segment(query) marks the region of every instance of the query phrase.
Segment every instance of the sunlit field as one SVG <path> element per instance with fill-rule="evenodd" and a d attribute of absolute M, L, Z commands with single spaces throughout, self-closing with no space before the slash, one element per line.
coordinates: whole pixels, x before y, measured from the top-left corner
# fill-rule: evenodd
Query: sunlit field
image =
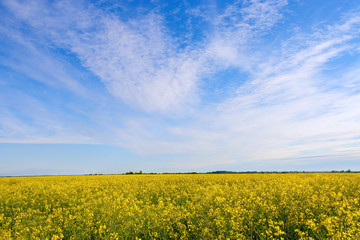
<path fill-rule="evenodd" d="M 0 239 L 355 239 L 360 237 L 360 173 L 308 173 L 306 174 L 199 174 L 177 175 L 109 175 L 85 176 L 24 177 L 0 178 Z"/>

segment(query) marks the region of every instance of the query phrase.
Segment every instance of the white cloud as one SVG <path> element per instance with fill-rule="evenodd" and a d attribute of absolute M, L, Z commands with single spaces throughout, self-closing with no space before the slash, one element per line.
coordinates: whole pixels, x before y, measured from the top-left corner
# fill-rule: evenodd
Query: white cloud
<path fill-rule="evenodd" d="M 267 56 L 260 64 L 259 71 L 253 73 L 253 79 L 238 89 L 238 95 L 223 102 L 205 107 L 191 118 L 191 124 L 178 125 L 173 127 L 167 127 L 162 133 L 166 132 L 165 138 L 160 141 L 158 135 L 151 133 L 141 126 L 137 126 L 136 131 L 129 129 L 129 134 L 126 140 L 135 152 L 140 152 L 144 154 L 178 154 L 185 153 L 192 157 L 184 157 L 183 164 L 201 167 L 206 165 L 210 166 L 215 163 L 222 164 L 224 159 L 228 159 L 229 163 L 244 162 L 257 163 L 288 159 L 299 164 L 319 158 L 324 159 L 353 159 L 360 154 L 358 150 L 359 144 L 360 128 L 358 124 L 360 117 L 360 111 L 357 105 L 360 101 L 360 96 L 356 93 L 338 88 L 339 83 L 344 86 L 354 86 L 358 82 L 357 67 L 352 68 L 340 79 L 336 79 L 335 87 L 331 87 L 328 77 L 322 74 L 325 64 L 353 48 L 352 41 L 358 37 L 355 30 L 360 22 L 350 19 L 342 25 L 347 25 L 352 22 L 352 27 L 347 28 L 347 32 L 339 31 L 335 32 L 330 30 L 320 36 L 316 33 L 312 35 L 307 35 L 307 44 L 300 42 L 303 46 L 300 51 L 292 51 L 292 47 L 297 48 L 298 42 L 303 40 L 305 36 L 290 39 L 279 62 L 278 56 Z M 145 131 L 147 135 L 143 139 Z"/>
<path fill-rule="evenodd" d="M 260 65 L 259 72 L 254 74 L 255 79 L 239 89 L 239 95 L 220 104 L 215 109 L 200 114 L 207 117 L 202 118 L 198 127 L 208 124 L 202 133 L 197 130 L 195 136 L 216 132 L 223 135 L 227 140 L 217 147 L 218 151 L 222 150 L 231 153 L 233 158 L 245 158 L 251 160 L 273 159 L 280 158 L 293 158 L 307 151 L 319 151 L 323 154 L 331 154 L 336 152 L 340 149 L 345 149 L 342 153 L 346 156 L 345 151 L 354 152 L 359 146 L 343 147 L 350 143 L 359 142 L 355 138 L 360 135 L 360 129 L 356 123 L 360 116 L 360 111 L 357 106 L 360 99 L 358 95 L 351 92 L 341 91 L 337 88 L 330 88 L 327 84 L 328 79 L 321 74 L 325 63 L 342 55 L 344 51 L 354 48 L 351 41 L 358 37 L 356 30 L 360 23 L 351 18 L 338 28 L 345 25 L 348 32 L 339 31 L 335 32 L 330 30 L 319 38 L 316 34 L 309 36 L 309 44 L 300 51 L 289 55 L 277 63 L 277 59 L 265 58 L 265 63 Z M 346 85 L 348 80 L 353 81 L 348 76 L 336 81 Z M 304 142 L 295 148 L 288 146 L 297 141 Z M 289 45 L 297 45 L 297 42 L 291 39 Z M 207 141 L 222 139 L 217 136 Z M 356 71 L 346 74 L 354 77 Z M 290 48 L 285 53 L 292 52 Z M 335 141 L 327 141 L 331 138 Z M 318 141 L 320 145 L 313 143 Z M 348 22 L 352 23 L 351 28 Z"/>
<path fill-rule="evenodd" d="M 112 95 L 135 107 L 139 107 L 146 111 L 175 112 L 197 103 L 199 95 L 198 86 L 202 78 L 219 67 L 224 68 L 224 62 L 231 64 L 238 62 L 244 62 L 240 49 L 242 45 L 239 41 L 248 41 L 247 34 L 253 30 L 252 34 L 260 28 L 264 31 L 272 27 L 281 16 L 278 9 L 285 5 L 287 1 L 277 2 L 248 2 L 246 8 L 240 8 L 236 5 L 230 5 L 216 22 L 216 37 L 206 40 L 210 45 L 202 44 L 178 50 L 176 41 L 168 34 L 162 16 L 154 12 L 147 15 L 131 19 L 126 22 L 117 17 L 81 3 L 72 3 L 68 1 L 62 1 L 52 4 L 45 2 L 31 2 L 21 3 L 17 1 L 6 1 L 7 6 L 19 17 L 35 28 L 37 33 L 44 34 L 56 44 L 68 48 L 77 55 L 84 65 L 100 78 Z M 229 26 L 228 19 L 236 22 L 230 22 L 231 26 Z"/>

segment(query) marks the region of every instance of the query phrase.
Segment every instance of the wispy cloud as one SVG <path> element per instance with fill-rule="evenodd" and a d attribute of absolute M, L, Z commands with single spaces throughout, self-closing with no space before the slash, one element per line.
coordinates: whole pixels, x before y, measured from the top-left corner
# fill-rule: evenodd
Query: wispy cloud
<path fill-rule="evenodd" d="M 196 51 L 186 50 L 180 52 L 175 49 L 174 42 L 166 33 L 161 16 L 153 13 L 125 22 L 114 16 L 84 6 L 79 3 L 76 13 L 73 5 L 68 2 L 45 6 L 46 11 L 42 11 L 43 7 L 37 4 L 16 4 L 12 1 L 10 5 L 14 12 L 37 30 L 44 29 L 43 35 L 49 33 L 50 39 L 53 43 L 67 48 L 79 58 L 84 66 L 98 76 L 112 95 L 131 105 L 150 111 L 156 110 L 163 111 L 192 102 L 196 97 L 194 93 L 198 79 L 199 65 Z M 39 13 L 44 21 L 39 22 Z M 59 26 L 58 22 L 64 23 Z M 68 16 L 73 13 L 71 18 Z M 74 21 L 65 21 L 71 19 Z"/>
<path fill-rule="evenodd" d="M 227 62 L 243 62 L 240 50 L 256 31 L 265 31 L 272 27 L 281 16 L 278 10 L 287 2 L 247 2 L 245 8 L 240 8 L 236 5 L 230 5 L 218 16 L 215 22 L 215 35 L 211 35 L 203 44 L 196 45 L 196 49 L 190 46 L 184 49 L 178 49 L 176 42 L 168 33 L 163 17 L 155 12 L 129 20 L 125 22 L 114 15 L 97 10 L 80 3 L 60 2 L 53 4 L 32 2 L 22 3 L 15 1 L 10 1 L 6 4 L 17 16 L 33 27 L 42 37 L 49 38 L 53 43 L 67 48 L 75 54 L 89 70 L 99 77 L 111 94 L 128 104 L 139 107 L 147 111 L 161 111 L 178 110 L 187 105 L 192 105 L 198 101 L 198 85 L 203 77 L 214 72 L 216 68 Z"/>
<path fill-rule="evenodd" d="M 186 153 L 197 158 L 189 157 L 187 164 L 211 165 L 215 162 L 221 164 L 227 158 L 231 163 L 251 161 L 292 160 L 299 164 L 320 156 L 324 158 L 353 159 L 358 155 L 360 129 L 357 124 L 360 114 L 356 107 L 360 99 L 358 92 L 340 90 L 339 85 L 359 88 L 354 82 L 358 81 L 357 68 L 351 68 L 336 81 L 332 81 L 323 72 L 329 62 L 341 57 L 354 47 L 354 40 L 358 38 L 357 30 L 359 22 L 350 17 L 342 24 L 335 27 L 326 26 L 313 34 L 308 34 L 295 37 L 284 42 L 284 47 L 278 55 L 264 57 L 265 61 L 259 61 L 259 67 L 251 74 L 252 78 L 237 90 L 237 96 L 216 104 L 206 107 L 193 116 L 191 124 L 167 128 L 166 138 L 160 141 L 158 135 L 149 133 L 146 138 L 141 138 L 147 130 L 138 125 L 136 130 L 129 130 L 132 137 L 125 137 L 133 151 L 151 154 L 159 153 L 166 154 L 175 153 L 179 154 Z M 303 156 L 302 161 L 297 156 Z M 303 46 L 298 50 L 299 44 Z"/>
<path fill-rule="evenodd" d="M 360 116 L 360 112 L 356 107 L 359 100 L 358 92 L 350 91 L 342 91 L 338 88 L 339 84 L 345 86 L 355 80 L 345 75 L 355 76 L 356 69 L 349 69 L 348 73 L 336 80 L 335 86 L 331 86 L 328 76 L 324 76 L 323 70 L 329 62 L 344 55 L 349 49 L 354 49 L 358 36 L 359 22 L 357 17 L 351 16 L 339 25 L 325 27 L 310 35 L 304 35 L 289 39 L 284 45 L 283 53 L 280 55 L 281 61 L 275 56 L 264 57 L 265 62 L 259 62 L 259 66 L 253 74 L 253 79 L 238 89 L 238 95 L 219 104 L 216 108 L 201 114 L 203 116 L 201 126 L 206 123 L 209 127 L 204 129 L 204 134 L 198 132 L 195 136 L 216 132 L 223 135 L 226 141 L 213 148 L 232 153 L 233 158 L 243 158 L 256 160 L 278 158 L 293 158 L 300 155 L 311 155 L 315 153 L 330 155 L 342 149 L 343 158 L 347 156 L 346 151 L 357 152 L 359 141 L 354 139 L 360 135 L 360 129 L 356 123 Z M 211 139 L 215 142 L 221 138 L 217 136 Z M 357 143 L 354 145 L 345 147 L 351 143 Z M 290 146 L 297 142 L 297 147 Z M 305 37 L 307 41 L 303 43 Z M 301 44 L 301 49 L 297 48 Z"/>
<path fill-rule="evenodd" d="M 54 88 L 63 89 L 85 96 L 87 94 L 87 90 L 81 83 L 81 74 L 78 72 L 66 62 L 56 59 L 56 55 L 46 52 L 46 50 L 37 48 L 30 41 L 19 34 L 12 32 L 7 29 L 0 29 L 1 34 L 6 34 L 11 43 L 8 50 L 4 50 L 4 55 L 0 57 L 0 63 L 1 65 L 12 69 L 21 74 Z"/>

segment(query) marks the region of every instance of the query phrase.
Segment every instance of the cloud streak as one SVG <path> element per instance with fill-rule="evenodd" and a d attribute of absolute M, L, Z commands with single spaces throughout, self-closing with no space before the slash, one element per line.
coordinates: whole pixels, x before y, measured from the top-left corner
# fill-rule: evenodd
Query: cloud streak
<path fill-rule="evenodd" d="M 252 79 L 237 90 L 237 96 L 227 99 L 223 102 L 204 108 L 195 115 L 191 126 L 178 126 L 168 129 L 168 138 L 164 141 L 157 141 L 158 136 L 152 136 L 137 145 L 135 142 L 140 138 L 127 139 L 135 152 L 147 152 L 153 154 L 161 152 L 165 154 L 174 153 L 189 153 L 197 159 L 189 158 L 188 164 L 195 162 L 200 165 L 201 160 L 205 163 L 215 162 L 211 158 L 217 159 L 218 164 L 223 163 L 224 159 L 229 159 L 233 162 L 254 161 L 269 161 L 279 159 L 292 159 L 296 162 L 312 161 L 312 157 L 333 158 L 334 155 L 340 159 L 354 159 L 358 154 L 360 129 L 357 124 L 360 114 L 356 107 L 360 99 L 358 93 L 339 90 L 338 85 L 346 86 L 350 84 L 354 87 L 353 81 L 356 81 L 357 68 L 350 69 L 341 79 L 331 83 L 328 77 L 323 74 L 326 64 L 337 58 L 341 58 L 348 50 L 354 48 L 353 41 L 359 37 L 357 31 L 359 22 L 353 18 L 349 18 L 342 24 L 335 28 L 329 27 L 329 31 L 321 30 L 322 34 L 315 33 L 307 36 L 307 44 L 298 51 L 291 49 L 282 49 L 286 54 L 279 56 L 283 58 L 280 62 L 277 56 L 268 58 L 259 64 L 263 70 L 253 72 Z M 304 40 L 304 35 L 299 38 L 290 39 L 284 45 L 297 47 L 300 42 Z M 142 128 L 132 132 L 147 132 Z M 304 160 L 299 160 L 299 155 Z"/>
<path fill-rule="evenodd" d="M 18 17 L 34 28 L 40 36 L 51 40 L 55 44 L 67 48 L 79 58 L 84 66 L 97 75 L 112 95 L 122 100 L 126 103 L 150 112 L 155 111 L 169 111 L 173 109 L 178 110 L 187 105 L 192 105 L 198 101 L 198 85 L 203 77 L 236 62 L 242 62 L 240 49 L 252 39 L 256 32 L 262 32 L 270 29 L 281 16 L 278 9 L 286 5 L 286 1 L 278 2 L 247 2 L 245 8 L 240 8 L 236 5 L 230 5 L 217 18 L 214 25 L 216 31 L 204 43 L 179 49 L 176 42 L 168 33 L 164 18 L 156 12 L 137 17 L 126 22 L 111 14 L 106 14 L 100 10 L 88 7 L 83 3 L 76 4 L 66 1 L 50 4 L 44 1 L 40 4 L 33 2 L 22 3 L 15 1 L 6 1 L 7 5 L 14 13 Z"/>

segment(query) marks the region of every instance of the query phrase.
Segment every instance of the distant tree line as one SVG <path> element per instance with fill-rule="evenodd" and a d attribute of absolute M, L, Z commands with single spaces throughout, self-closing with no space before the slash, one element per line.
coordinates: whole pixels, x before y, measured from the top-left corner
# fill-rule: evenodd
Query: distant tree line
<path fill-rule="evenodd" d="M 349 169 L 347 170 L 342 170 L 322 171 L 230 171 L 222 170 L 207 172 L 175 172 L 151 173 L 145 173 L 141 170 L 137 172 L 130 171 L 125 173 L 126 175 L 145 174 L 280 174 L 301 173 L 359 173 L 360 171 L 353 171 Z M 104 175 L 101 173 L 96 173 L 94 174 L 85 174 L 88 175 Z"/>
<path fill-rule="evenodd" d="M 131 171 L 125 173 L 127 174 L 143 174 L 142 170 L 138 171 L 140 172 L 133 172 Z"/>
<path fill-rule="evenodd" d="M 173 172 L 153 173 L 143 173 L 142 171 L 136 172 L 127 172 L 124 174 L 280 174 L 299 173 L 349 173 L 353 173 L 360 172 L 360 171 L 353 171 L 349 170 L 342 170 L 322 171 L 230 171 L 222 170 L 207 172 Z"/>

